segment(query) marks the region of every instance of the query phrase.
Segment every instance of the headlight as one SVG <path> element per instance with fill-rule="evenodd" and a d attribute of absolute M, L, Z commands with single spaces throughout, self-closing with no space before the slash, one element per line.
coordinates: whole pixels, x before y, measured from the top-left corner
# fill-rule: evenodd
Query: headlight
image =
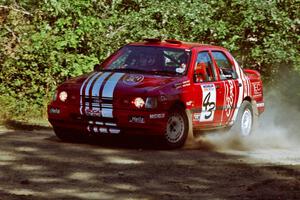
<path fill-rule="evenodd" d="M 140 97 L 135 98 L 132 102 L 132 104 L 136 106 L 138 108 L 142 108 L 145 104 L 144 100 Z"/>
<path fill-rule="evenodd" d="M 67 99 L 68 95 L 66 91 L 63 91 L 59 93 L 59 99 L 63 102 L 65 102 Z"/>
<path fill-rule="evenodd" d="M 147 97 L 145 105 L 145 109 L 146 108 L 152 109 L 157 107 L 157 98 L 153 97 Z"/>

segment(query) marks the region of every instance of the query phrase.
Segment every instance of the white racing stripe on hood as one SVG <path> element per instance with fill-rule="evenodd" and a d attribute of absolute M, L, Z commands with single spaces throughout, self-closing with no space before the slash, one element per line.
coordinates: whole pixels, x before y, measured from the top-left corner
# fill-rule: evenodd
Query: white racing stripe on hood
<path fill-rule="evenodd" d="M 105 98 L 113 98 L 114 91 L 117 84 L 119 80 L 123 77 L 124 73 L 114 73 L 107 81 L 104 86 L 102 93 L 102 97 Z M 113 108 L 111 104 L 111 108 L 102 108 L 102 116 L 104 117 L 113 118 Z"/>
<path fill-rule="evenodd" d="M 88 97 L 90 92 L 91 86 L 93 87 L 94 85 L 92 86 L 92 84 L 95 80 L 103 75 L 103 72 L 99 72 L 97 73 L 92 77 L 91 77 L 86 86 L 85 91 L 85 98 L 87 95 Z M 88 107 L 89 109 L 90 105 L 91 107 L 90 102 L 85 102 L 85 107 L 84 112 L 86 115 L 86 107 Z M 96 109 L 99 110 L 100 110 L 100 108 Z M 86 100 L 86 98 L 83 99 Z"/>
<path fill-rule="evenodd" d="M 107 81 L 103 89 L 102 96 L 103 97 L 108 98 L 112 98 L 113 96 L 114 90 L 118 82 L 124 74 L 125 73 L 114 73 Z"/>
<path fill-rule="evenodd" d="M 98 78 L 94 84 L 93 88 L 92 89 L 92 96 L 96 96 L 99 97 L 99 91 L 102 85 L 104 80 L 112 73 L 109 72 L 105 72 L 105 73 L 98 77 Z"/>
<path fill-rule="evenodd" d="M 86 88 L 85 89 L 85 96 L 89 96 L 89 93 L 91 85 L 96 78 L 103 73 L 101 72 L 99 72 L 93 76 L 89 81 L 87 84 Z"/>
<path fill-rule="evenodd" d="M 96 97 L 100 97 L 100 92 L 101 88 L 104 84 L 101 97 L 108 98 L 113 98 L 114 91 L 116 86 L 118 82 L 124 75 L 124 73 L 98 72 L 99 73 L 94 73 L 89 76 L 83 83 L 80 90 L 81 99 L 80 100 L 80 113 L 83 114 L 83 113 L 82 109 L 84 104 L 87 107 L 92 106 L 93 110 L 98 111 L 100 111 L 100 107 L 102 107 L 101 112 L 102 117 L 114 118 L 113 117 L 113 105 L 111 104 L 98 104 L 92 103 L 90 106 L 90 102 L 84 102 L 85 98 L 84 99 L 83 94 L 86 97 L 90 96 L 90 92 L 93 95 L 89 98 Z M 103 108 L 104 105 L 107 108 Z M 85 92 L 84 90 L 83 92 L 84 88 L 85 86 Z"/>
<path fill-rule="evenodd" d="M 90 78 L 96 74 L 95 72 L 93 73 L 85 79 L 81 86 L 80 91 L 80 114 L 82 115 L 83 114 L 82 110 L 83 100 L 83 89 L 86 83 Z"/>

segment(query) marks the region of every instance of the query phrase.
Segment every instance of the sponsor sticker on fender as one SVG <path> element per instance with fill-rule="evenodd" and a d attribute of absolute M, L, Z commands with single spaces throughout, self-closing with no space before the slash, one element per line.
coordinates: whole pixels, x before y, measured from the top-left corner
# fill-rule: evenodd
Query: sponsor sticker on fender
<path fill-rule="evenodd" d="M 190 81 L 188 80 L 186 81 L 184 81 L 180 83 L 177 83 L 174 85 L 176 89 L 180 89 L 185 87 L 190 86 Z"/>
<path fill-rule="evenodd" d="M 158 114 L 150 114 L 149 118 L 152 119 L 160 119 L 165 118 L 165 113 L 160 113 Z"/>
<path fill-rule="evenodd" d="M 194 113 L 193 116 L 193 121 L 199 121 L 200 123 L 201 117 L 201 113 Z"/>
<path fill-rule="evenodd" d="M 123 81 L 125 84 L 130 85 L 135 85 L 143 81 L 144 80 L 144 76 L 142 75 L 133 74 L 129 74 L 125 76 L 124 75 Z"/>
<path fill-rule="evenodd" d="M 129 118 L 129 122 L 133 123 L 137 123 L 144 124 L 145 122 L 145 121 L 144 117 L 140 116 L 132 116 Z"/>
<path fill-rule="evenodd" d="M 49 112 L 52 114 L 60 114 L 60 109 L 58 108 L 51 108 Z"/>

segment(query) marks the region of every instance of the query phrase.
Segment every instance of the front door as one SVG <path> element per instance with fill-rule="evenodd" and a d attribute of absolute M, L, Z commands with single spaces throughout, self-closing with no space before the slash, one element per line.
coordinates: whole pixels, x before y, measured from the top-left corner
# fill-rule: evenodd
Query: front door
<path fill-rule="evenodd" d="M 217 73 L 213 63 L 210 55 L 208 51 L 203 51 L 198 53 L 196 61 L 194 68 L 194 85 L 195 91 L 196 107 L 193 113 L 193 124 L 195 128 L 209 128 L 214 127 L 220 125 L 222 117 L 222 108 L 224 101 L 224 91 L 225 91 L 223 82 L 217 80 Z"/>

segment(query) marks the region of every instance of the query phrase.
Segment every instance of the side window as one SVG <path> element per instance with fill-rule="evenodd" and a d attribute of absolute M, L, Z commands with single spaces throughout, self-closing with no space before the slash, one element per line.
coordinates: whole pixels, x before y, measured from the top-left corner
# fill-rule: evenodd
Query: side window
<path fill-rule="evenodd" d="M 211 58 L 210 57 L 208 52 L 200 52 L 197 57 L 197 58 L 194 70 L 194 80 L 195 82 L 214 81 L 216 80 L 215 70 L 214 70 Z"/>
<path fill-rule="evenodd" d="M 217 65 L 220 75 L 221 80 L 236 79 L 237 77 L 236 73 L 233 66 L 232 65 L 228 59 L 223 52 L 217 51 L 213 51 L 212 54 L 217 64 Z"/>

